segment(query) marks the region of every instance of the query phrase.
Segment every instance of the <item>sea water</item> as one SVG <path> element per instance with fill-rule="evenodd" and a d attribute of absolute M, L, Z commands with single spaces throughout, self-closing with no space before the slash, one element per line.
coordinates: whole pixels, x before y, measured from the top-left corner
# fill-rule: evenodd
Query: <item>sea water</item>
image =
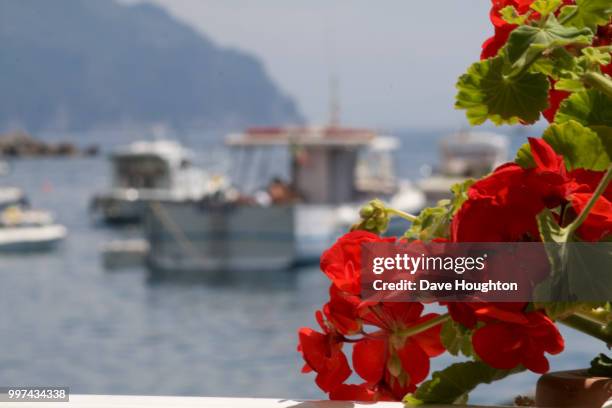
<path fill-rule="evenodd" d="M 280 273 L 277 278 L 246 287 L 237 283 L 212 285 L 151 280 L 144 268 L 110 272 L 102 268 L 100 247 L 111 239 L 139 237 L 140 231 L 132 228 L 110 229 L 92 224 L 88 211 L 88 201 L 93 194 L 108 185 L 110 173 L 106 157 L 94 158 L 21 160 L 12 163 L 12 174 L 0 179 L 0 184 L 21 186 L 28 194 L 33 206 L 51 210 L 70 231 L 67 240 L 54 252 L 25 255 L 0 255 L 0 385 L 42 385 L 69 386 L 72 393 L 223 396 L 245 397 L 323 398 L 311 375 L 300 374 L 302 360 L 296 349 L 298 327 L 316 327 L 313 312 L 324 303 L 329 283 L 316 266 Z M 410 132 L 405 135 L 404 146 L 399 155 L 399 171 L 404 177 L 418 177 L 418 166 L 436 161 L 436 139 L 442 132 Z M 564 328 L 568 352 L 550 358 L 552 369 L 584 368 L 594 355 L 605 350 L 603 344 Z M 525 373 L 476 389 L 471 400 L 477 403 L 500 402 L 531 390 L 538 377 L 533 374 Z M 108 150 L 110 145 L 129 140 L 123 137 L 110 140 L 104 134 L 97 139 Z M 446 355 L 432 360 L 433 369 L 441 368 L 453 360 Z M 190 142 L 199 148 L 196 135 Z"/>

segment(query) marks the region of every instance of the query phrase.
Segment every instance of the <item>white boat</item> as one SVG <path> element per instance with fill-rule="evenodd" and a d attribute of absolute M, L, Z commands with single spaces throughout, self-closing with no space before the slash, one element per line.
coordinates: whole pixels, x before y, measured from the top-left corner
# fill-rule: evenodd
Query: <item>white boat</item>
<path fill-rule="evenodd" d="M 145 222 L 145 235 L 151 247 L 146 260 L 153 271 L 170 274 L 190 273 L 227 278 L 228 272 L 263 271 L 286 269 L 297 264 L 317 261 L 323 251 L 353 222 L 357 220 L 359 206 L 369 199 L 376 197 L 402 205 L 404 211 L 415 212 L 424 206 L 424 197 L 418 190 L 398 181 L 393 173 L 392 150 L 398 145 L 394 138 L 380 136 L 372 131 L 331 126 L 318 128 L 259 128 L 228 136 L 225 144 L 242 153 L 241 159 L 235 164 L 236 173 L 242 173 L 254 188 L 228 189 L 221 194 L 192 202 L 158 202 L 153 204 Z M 289 170 L 286 181 L 261 177 L 259 170 L 263 167 L 269 168 L 282 160 L 273 153 L 279 149 L 289 154 L 287 163 Z"/>
<path fill-rule="evenodd" d="M 422 171 L 428 175 L 417 183 L 425 195 L 428 206 L 434 206 L 439 200 L 451 198 L 451 188 L 454 184 L 462 182 L 469 178 L 479 178 L 489 173 L 496 167 L 507 161 L 509 143 L 506 136 L 489 132 L 459 132 L 448 136 L 442 139 L 439 145 L 440 159 L 439 167 L 435 169 L 428 168 Z"/>
<path fill-rule="evenodd" d="M 66 237 L 67 232 L 65 227 L 55 223 L 52 216 L 47 211 L 30 210 L 17 205 L 4 208 L 0 214 L 0 251 L 7 252 L 19 252 L 38 251 L 52 249 Z"/>
<path fill-rule="evenodd" d="M 22 207 L 28 207 L 28 201 L 25 194 L 20 188 L 14 187 L 0 187 L 0 212 L 9 207 L 17 206 Z"/>
<path fill-rule="evenodd" d="M 112 167 L 112 184 L 111 188 L 94 196 L 91 206 L 93 212 L 108 223 L 133 222 L 140 221 L 149 203 L 155 201 L 163 201 L 168 202 L 200 199 L 207 193 L 222 185 L 222 179 L 208 177 L 204 171 L 192 165 L 191 161 L 192 153 L 175 141 L 165 140 L 141 141 L 133 143 L 118 150 L 111 155 Z"/>

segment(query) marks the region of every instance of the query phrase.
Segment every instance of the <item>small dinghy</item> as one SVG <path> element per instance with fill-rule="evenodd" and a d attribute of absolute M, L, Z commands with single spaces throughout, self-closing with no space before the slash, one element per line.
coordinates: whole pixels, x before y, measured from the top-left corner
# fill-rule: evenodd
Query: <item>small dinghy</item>
<path fill-rule="evenodd" d="M 49 250 L 53 248 L 66 237 L 67 231 L 64 226 L 54 223 L 53 217 L 46 211 L 29 210 L 18 206 L 11 206 L 4 208 L 0 214 L 0 251 L 5 252 L 23 252 Z"/>

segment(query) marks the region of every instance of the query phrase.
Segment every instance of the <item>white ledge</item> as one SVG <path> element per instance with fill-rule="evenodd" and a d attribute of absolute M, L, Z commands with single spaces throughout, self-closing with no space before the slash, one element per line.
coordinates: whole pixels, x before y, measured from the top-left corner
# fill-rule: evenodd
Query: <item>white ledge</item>
<path fill-rule="evenodd" d="M 403 404 L 386 402 L 374 403 L 339 401 L 302 401 L 282 399 L 242 398 L 181 397 L 157 396 L 130 396 L 108 395 L 70 395 L 70 402 L 0 402 L 0 406 L 24 408 L 41 408 L 45 407 L 68 408 L 75 408 L 79 407 L 88 408 L 154 408 L 158 407 L 171 408 L 189 408 L 193 407 L 218 408 L 288 408 L 292 407 L 297 408 L 403 408 Z M 458 407 L 447 405 L 430 405 L 431 408 Z"/>

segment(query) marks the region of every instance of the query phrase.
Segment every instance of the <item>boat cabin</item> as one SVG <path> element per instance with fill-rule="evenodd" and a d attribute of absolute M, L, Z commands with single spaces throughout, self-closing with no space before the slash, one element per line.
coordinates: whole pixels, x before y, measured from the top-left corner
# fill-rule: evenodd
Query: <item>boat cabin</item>
<path fill-rule="evenodd" d="M 446 137 L 442 139 L 439 146 L 441 159 L 440 166 L 440 173 L 449 176 L 478 178 L 487 174 L 507 159 L 508 141 L 503 135 L 487 132 L 460 132 Z"/>
<path fill-rule="evenodd" d="M 127 146 L 115 152 L 111 156 L 113 167 L 113 184 L 115 188 L 138 189 L 156 189 L 163 190 L 172 188 L 174 182 L 173 178 L 175 173 L 179 170 L 190 166 L 187 153 L 178 143 L 171 141 L 140 141 Z"/>
<path fill-rule="evenodd" d="M 243 133 L 229 135 L 226 141 L 227 145 L 240 151 L 247 156 L 237 162 L 237 166 L 247 166 L 246 175 L 260 180 L 267 177 L 262 172 L 262 168 L 269 168 L 273 162 L 281 160 L 279 155 L 275 156 L 272 150 L 280 148 L 289 153 L 284 162 L 287 166 L 288 186 L 301 202 L 312 204 L 335 204 L 355 202 L 374 195 L 385 196 L 392 194 L 397 190 L 391 154 L 393 148 L 398 145 L 394 138 L 382 137 L 369 130 L 330 126 L 324 127 L 269 128 L 251 128 Z M 274 179 L 272 183 L 280 183 L 279 179 Z M 262 155 L 262 151 L 267 150 L 267 154 Z"/>

